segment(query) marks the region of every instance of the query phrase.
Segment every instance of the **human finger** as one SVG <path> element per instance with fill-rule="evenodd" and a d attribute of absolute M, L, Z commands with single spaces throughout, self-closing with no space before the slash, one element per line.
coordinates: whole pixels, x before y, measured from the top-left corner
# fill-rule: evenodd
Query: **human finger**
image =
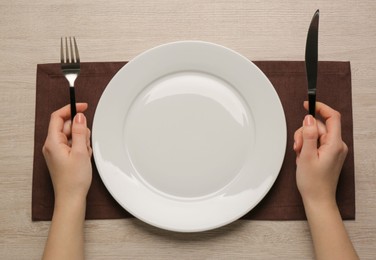
<path fill-rule="evenodd" d="M 91 133 L 90 129 L 87 128 L 87 134 L 86 143 L 89 153 L 90 151 L 90 157 L 91 155 L 91 149 L 92 151 L 91 147 L 91 143 L 90 138 Z"/>
<path fill-rule="evenodd" d="M 303 143 L 303 127 L 302 127 L 295 131 L 294 136 L 294 143 L 293 148 L 297 155 L 300 153 Z M 326 126 L 320 120 L 316 120 L 316 124 L 317 124 L 319 138 L 327 133 Z"/>
<path fill-rule="evenodd" d="M 331 138 L 335 138 L 340 139 L 341 137 L 341 116 L 339 112 L 333 109 L 329 106 L 321 102 L 316 102 L 316 112 L 321 115 L 325 122 L 328 134 Z M 308 101 L 304 102 L 304 106 L 307 110 L 308 108 Z"/>
<path fill-rule="evenodd" d="M 69 120 L 71 114 L 70 111 L 70 105 L 67 105 L 55 111 L 51 114 L 50 121 L 48 131 L 49 134 L 53 134 L 58 132 L 62 132 L 64 127 L 64 122 L 68 120 Z M 88 105 L 87 103 L 77 103 L 76 106 L 77 112 L 83 112 L 87 109 Z"/>
<path fill-rule="evenodd" d="M 318 130 L 317 123 L 313 116 L 311 115 L 307 115 L 304 120 L 302 130 L 302 139 L 303 137 L 302 147 L 300 153 L 300 157 L 309 159 L 312 158 L 317 157 L 317 143 L 319 135 Z"/>
<path fill-rule="evenodd" d="M 322 121 L 318 120 L 316 120 L 317 125 L 318 129 L 319 136 L 321 136 L 325 134 L 327 134 L 327 130 L 326 126 Z"/>
<path fill-rule="evenodd" d="M 67 136 L 67 138 L 70 138 L 71 134 L 71 129 L 72 125 L 71 120 L 68 120 L 64 122 L 63 129 L 63 134 Z"/>
<path fill-rule="evenodd" d="M 77 113 L 74 119 L 72 127 L 72 151 L 80 153 L 88 153 L 87 142 L 87 133 L 88 135 L 87 128 L 86 117 L 81 113 Z"/>
<path fill-rule="evenodd" d="M 317 107 L 317 112 L 322 116 L 325 121 L 325 124 L 327 128 L 328 134 L 333 135 L 333 137 L 337 137 L 337 139 L 341 139 L 341 116 L 339 112 L 324 104 L 320 102 L 319 102 L 316 107 Z"/>
<path fill-rule="evenodd" d="M 294 136 L 294 143 L 293 147 L 294 151 L 298 153 L 299 152 L 300 152 L 302 146 L 303 140 L 303 135 L 302 130 L 303 132 L 303 127 L 301 127 L 295 131 Z"/>

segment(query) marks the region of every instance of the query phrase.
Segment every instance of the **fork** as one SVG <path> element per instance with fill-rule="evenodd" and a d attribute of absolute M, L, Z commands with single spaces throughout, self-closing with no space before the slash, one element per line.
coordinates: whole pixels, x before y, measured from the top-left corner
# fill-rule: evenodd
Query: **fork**
<path fill-rule="evenodd" d="M 70 97 L 71 117 L 72 123 L 76 113 L 76 109 L 75 92 L 74 83 L 80 72 L 80 61 L 78 49 L 75 37 L 68 37 L 64 37 L 66 38 L 61 37 L 61 68 L 62 72 L 69 83 L 70 91 Z M 72 38 L 74 39 L 72 44 Z M 68 39 L 69 38 L 69 42 Z"/>

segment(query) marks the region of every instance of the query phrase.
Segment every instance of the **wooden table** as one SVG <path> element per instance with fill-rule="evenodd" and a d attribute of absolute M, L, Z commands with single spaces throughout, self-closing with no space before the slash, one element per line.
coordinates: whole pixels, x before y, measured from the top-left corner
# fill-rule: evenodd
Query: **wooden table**
<path fill-rule="evenodd" d="M 321 12 L 320 22 L 319 53 L 320 60 L 351 61 L 352 70 L 357 214 L 355 221 L 346 221 L 345 224 L 361 259 L 376 259 L 376 162 L 376 15 L 376 2 L 372 0 L 304 1 L 189 0 L 162 0 L 140 1 L 118 0 L 106 1 L 92 0 L 72 1 L 43 0 L 25 1 L 19 0 L 7 1 L 1 0 L 0 5 L 0 189 L 0 255 L 2 259 L 39 259 L 42 253 L 50 222 L 31 222 L 31 192 L 34 126 L 36 63 L 59 62 L 59 37 L 73 35 L 77 36 L 82 61 L 126 61 L 147 49 L 166 42 L 192 39 L 214 42 L 236 50 L 252 60 L 304 60 L 304 51 L 307 29 L 312 15 L 318 7 Z M 239 221 L 222 228 L 203 233 L 189 234 L 172 233 L 149 226 L 135 219 L 119 220 L 98 220 L 85 222 L 87 259 L 313 259 L 312 243 L 306 221 Z"/>

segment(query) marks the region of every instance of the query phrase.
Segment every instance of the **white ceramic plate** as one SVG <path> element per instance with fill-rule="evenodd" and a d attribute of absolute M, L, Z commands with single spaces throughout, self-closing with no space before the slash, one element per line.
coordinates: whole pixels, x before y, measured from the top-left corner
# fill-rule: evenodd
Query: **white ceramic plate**
<path fill-rule="evenodd" d="M 270 189 L 278 175 L 284 157 L 286 144 L 286 126 L 284 114 L 280 101 L 272 85 L 264 74 L 249 60 L 228 48 L 207 42 L 186 41 L 171 43 L 159 46 L 142 53 L 127 64 L 115 75 L 105 90 L 98 104 L 94 117 L 92 137 L 95 161 L 102 180 L 109 191 L 119 204 L 136 217 L 152 225 L 168 230 L 184 232 L 194 232 L 208 230 L 222 226 L 238 219 L 257 205 Z"/>

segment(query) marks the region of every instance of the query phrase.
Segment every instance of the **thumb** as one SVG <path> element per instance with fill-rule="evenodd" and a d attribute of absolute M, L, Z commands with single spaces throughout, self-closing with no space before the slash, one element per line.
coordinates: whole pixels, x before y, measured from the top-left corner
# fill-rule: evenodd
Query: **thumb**
<path fill-rule="evenodd" d="M 317 123 L 315 119 L 312 115 L 307 115 L 304 120 L 303 123 L 303 128 L 302 132 L 303 138 L 303 142 L 301 151 L 300 156 L 303 157 L 308 158 L 312 158 L 317 157 L 317 150 L 318 134 L 318 130 Z"/>
<path fill-rule="evenodd" d="M 72 128 L 72 150 L 78 152 L 87 152 L 87 136 L 86 138 L 87 132 L 87 128 L 86 117 L 81 113 L 77 113 L 75 117 L 74 118 Z"/>

